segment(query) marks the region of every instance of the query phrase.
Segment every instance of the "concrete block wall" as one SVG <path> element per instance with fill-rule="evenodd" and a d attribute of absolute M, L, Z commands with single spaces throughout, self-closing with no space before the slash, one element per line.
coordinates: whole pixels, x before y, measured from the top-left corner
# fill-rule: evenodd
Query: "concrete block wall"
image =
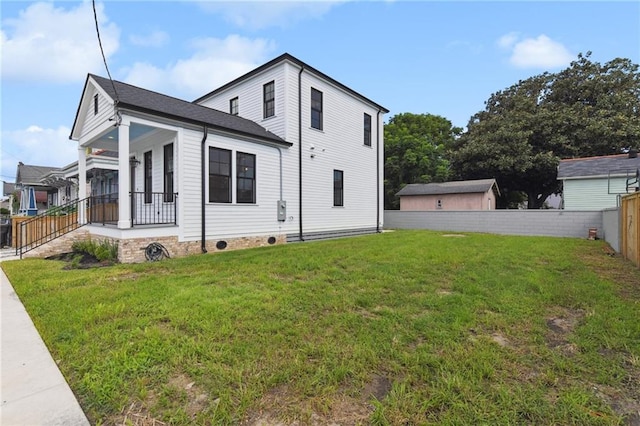
<path fill-rule="evenodd" d="M 603 216 L 602 211 L 535 210 L 501 210 L 479 211 L 401 211 L 385 210 L 384 215 L 384 229 L 424 229 L 446 231 L 491 233 L 498 234 L 588 238 L 590 228 L 598 228 L 598 238 L 605 238 L 603 224 Z"/>
<path fill-rule="evenodd" d="M 622 220 L 621 215 L 621 208 L 612 208 L 610 209 L 606 209 L 602 211 L 603 219 L 603 230 L 606 241 L 609 243 L 613 250 L 620 253 L 621 247 L 621 233 L 622 229 L 620 225 Z"/>

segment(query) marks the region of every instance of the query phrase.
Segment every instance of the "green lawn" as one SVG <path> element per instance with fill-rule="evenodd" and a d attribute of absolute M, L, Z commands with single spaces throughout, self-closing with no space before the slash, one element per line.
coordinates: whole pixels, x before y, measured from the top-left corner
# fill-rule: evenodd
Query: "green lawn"
<path fill-rule="evenodd" d="M 152 263 L 66 271 L 62 261 L 34 260 L 4 262 L 2 266 L 93 424 L 149 425 L 158 420 L 168 424 L 319 424 L 362 425 L 479 424 L 622 424 L 626 421 L 640 421 L 640 271 L 627 261 L 606 255 L 601 241 L 474 234 L 455 236 L 425 231 L 401 231 L 369 236 L 203 255 Z"/>

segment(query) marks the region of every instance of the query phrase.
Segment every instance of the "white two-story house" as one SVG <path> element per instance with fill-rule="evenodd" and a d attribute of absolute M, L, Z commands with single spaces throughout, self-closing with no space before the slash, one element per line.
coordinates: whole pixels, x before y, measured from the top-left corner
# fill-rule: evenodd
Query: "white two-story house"
<path fill-rule="evenodd" d="M 113 152 L 118 164 L 112 194 L 103 194 L 78 210 L 79 220 L 93 237 L 118 240 L 120 261 L 133 262 L 144 260 L 144 248 L 153 242 L 163 245 L 171 256 L 380 231 L 383 215 L 383 116 L 388 110 L 289 54 L 284 54 L 192 102 L 182 100 L 94 75 L 88 75 L 70 137 L 78 143 L 78 194 L 87 194 L 87 158 L 97 149 Z"/>

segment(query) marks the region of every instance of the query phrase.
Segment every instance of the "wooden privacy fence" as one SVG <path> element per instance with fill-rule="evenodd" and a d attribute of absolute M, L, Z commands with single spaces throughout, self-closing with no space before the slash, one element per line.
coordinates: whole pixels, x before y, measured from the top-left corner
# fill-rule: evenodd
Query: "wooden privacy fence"
<path fill-rule="evenodd" d="M 630 260 L 640 267 L 640 192 L 636 192 L 622 197 L 621 210 L 622 219 L 621 222 L 621 253 L 625 258 Z"/>
<path fill-rule="evenodd" d="M 59 216 L 23 217 L 14 216 L 12 219 L 12 245 L 17 248 L 19 245 L 26 246 L 32 245 L 37 242 L 45 242 L 49 240 L 54 239 L 77 228 L 78 224 L 77 212 Z M 31 221 L 29 227 L 22 227 L 20 224 L 27 221 Z"/>

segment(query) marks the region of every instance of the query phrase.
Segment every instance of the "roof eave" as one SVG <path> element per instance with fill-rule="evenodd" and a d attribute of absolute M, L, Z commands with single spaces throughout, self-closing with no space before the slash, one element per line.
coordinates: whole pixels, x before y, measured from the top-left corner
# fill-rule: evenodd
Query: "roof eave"
<path fill-rule="evenodd" d="M 190 119 L 172 114 L 159 112 L 159 111 L 131 104 L 125 103 L 121 101 L 117 106 L 121 109 L 125 109 L 138 112 L 149 115 L 161 117 L 180 122 L 216 130 L 239 135 L 268 142 L 272 144 L 279 145 L 289 148 L 294 144 L 281 139 L 275 134 L 274 138 L 266 137 L 222 126 L 209 123 L 194 119 Z"/>

